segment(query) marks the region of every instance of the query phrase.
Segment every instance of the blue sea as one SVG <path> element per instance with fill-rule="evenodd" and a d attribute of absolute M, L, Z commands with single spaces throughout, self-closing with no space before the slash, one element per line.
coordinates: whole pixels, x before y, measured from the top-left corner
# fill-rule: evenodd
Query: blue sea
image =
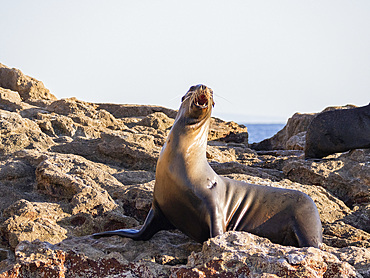
<path fill-rule="evenodd" d="M 279 131 L 286 125 L 284 124 L 253 124 L 243 123 L 247 128 L 249 137 L 248 142 L 251 143 L 259 142 L 263 140 L 271 137 L 277 133 Z"/>

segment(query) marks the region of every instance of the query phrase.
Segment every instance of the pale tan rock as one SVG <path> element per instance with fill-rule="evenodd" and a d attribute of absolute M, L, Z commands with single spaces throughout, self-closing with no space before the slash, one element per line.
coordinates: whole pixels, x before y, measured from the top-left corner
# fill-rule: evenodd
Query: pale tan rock
<path fill-rule="evenodd" d="M 111 160 L 125 167 L 133 169 L 150 170 L 154 170 L 161 148 L 155 145 L 154 137 L 149 135 L 136 134 L 129 132 L 124 132 L 122 133 L 115 133 L 107 134 L 109 133 L 102 134 L 102 141 L 98 145 L 98 149 L 101 154 L 107 156 Z"/>
<path fill-rule="evenodd" d="M 56 97 L 52 94 L 51 94 L 47 88 L 45 88 L 42 82 L 37 80 L 36 79 L 23 74 L 20 70 L 13 68 L 12 69 L 0 63 L 0 87 L 14 91 L 18 92 L 23 101 L 41 100 L 56 100 Z"/>
<path fill-rule="evenodd" d="M 370 277 L 370 248 L 361 248 L 352 246 L 341 248 L 334 248 L 329 246 L 323 245 L 322 249 L 336 256 L 340 261 L 347 262 L 356 268 L 357 271 L 364 277 Z"/>
<path fill-rule="evenodd" d="M 17 110 L 22 108 L 22 104 L 21 106 L 22 101 L 18 93 L 18 92 L 13 91 L 8 89 L 5 89 L 0 87 L 0 109 L 7 110 L 13 112 Z"/>
<path fill-rule="evenodd" d="M 260 238 L 248 233 L 240 232 L 228 232 L 228 233 L 211 239 L 204 243 L 201 252 L 192 254 L 189 258 L 187 265 L 172 271 L 172 277 L 209 277 L 213 276 L 230 277 L 237 277 L 241 276 L 250 277 L 268 277 L 268 275 L 276 275 L 276 277 L 359 277 L 358 272 L 350 264 L 341 261 L 335 256 L 331 254 L 312 247 L 308 248 L 303 248 L 285 247 L 280 245 L 272 244 L 266 239 Z"/>
<path fill-rule="evenodd" d="M 128 239 L 117 237 L 107 238 L 97 241 L 89 237 L 68 239 L 57 245 L 53 245 L 38 241 L 30 242 L 25 241 L 20 244 L 15 251 L 16 259 L 16 264 L 9 266 L 5 278 L 20 272 L 24 275 L 31 275 L 34 277 L 108 277 L 113 276 L 118 277 L 122 276 L 127 277 L 168 277 L 174 265 L 183 264 L 187 262 L 187 258 L 192 251 L 200 251 L 201 245 L 190 240 L 181 234 L 167 231 L 158 233 L 151 241 L 135 241 Z"/>
<path fill-rule="evenodd" d="M 42 132 L 37 124 L 30 120 L 21 117 L 18 113 L 0 110 L 0 154 L 5 155 L 27 148 L 34 148 L 40 150 L 45 150 L 54 144 L 50 137 Z"/>
<path fill-rule="evenodd" d="M 248 133 L 247 129 L 244 125 L 240 125 L 234 122 L 225 122 L 217 118 L 211 118 L 209 130 L 208 141 L 221 140 L 226 142 L 230 142 L 241 143 L 248 145 Z"/>
<path fill-rule="evenodd" d="M 124 104 L 117 104 L 105 103 L 97 104 L 99 109 L 103 109 L 109 112 L 116 118 L 129 118 L 133 117 L 135 118 L 140 117 L 142 118 L 147 116 L 156 112 L 161 112 L 165 114 L 170 118 L 175 118 L 178 112 L 175 110 L 159 106 L 151 105 L 146 105 Z"/>
<path fill-rule="evenodd" d="M 162 112 L 156 112 L 147 116 L 139 122 L 136 124 L 140 125 L 152 127 L 155 129 L 158 129 L 165 130 L 171 127 L 172 127 L 173 123 L 174 123 L 174 119 L 169 118 L 167 115 Z"/>
<path fill-rule="evenodd" d="M 359 273 L 365 274 L 369 265 L 369 256 L 365 250 L 353 247 L 339 249 L 328 247 L 324 245 L 322 250 L 314 248 L 298 248 L 282 246 L 274 244 L 265 239 L 243 232 L 230 232 L 209 240 L 203 244 L 203 248 L 178 232 L 161 231 L 148 241 L 135 241 L 126 238 L 116 237 L 104 238 L 100 240 L 95 240 L 90 237 L 74 238 L 68 239 L 56 245 L 52 245 L 38 241 L 30 242 L 25 241 L 18 245 L 15 251 L 17 264 L 8 270 L 9 275 L 20 270 L 24 273 L 31 273 L 41 275 L 45 273 L 53 273 L 54 277 L 71 277 L 88 275 L 92 276 L 103 277 L 122 274 L 142 277 L 210 277 L 214 276 L 237 277 L 241 276 L 252 277 L 288 277 L 360 277 Z M 347 262 L 353 263 L 357 269 L 352 266 Z M 328 250 L 337 255 L 323 251 Z"/>
<path fill-rule="evenodd" d="M 99 169 L 94 168 L 92 173 L 87 169 L 91 168 L 91 163 L 82 158 L 71 155 L 65 155 L 59 154 L 49 157 L 39 164 L 36 170 L 37 190 L 44 194 L 51 196 L 60 200 L 69 200 L 71 207 L 71 213 L 76 214 L 82 212 L 87 212 L 93 215 L 100 214 L 113 209 L 117 206 L 114 201 L 106 191 L 95 181 L 100 181 L 102 175 L 104 180 L 114 182 L 117 186 L 121 185 L 112 176 L 108 175 Z"/>
<path fill-rule="evenodd" d="M 76 134 L 77 130 L 79 127 L 79 125 L 75 123 L 72 119 L 66 116 L 62 115 L 58 115 L 54 113 L 48 114 L 44 114 L 38 113 L 36 122 L 39 126 L 42 131 L 50 136 L 54 137 L 58 137 L 65 136 L 72 137 Z"/>
<path fill-rule="evenodd" d="M 283 169 L 286 176 L 290 179 L 298 182 L 321 185 L 351 206 L 356 203 L 358 204 L 370 202 L 370 166 L 368 162 L 370 161 L 370 149 L 364 150 L 355 150 L 349 153 L 338 155 L 329 156 L 328 159 L 320 160 L 297 160 L 286 163 Z"/>
<path fill-rule="evenodd" d="M 342 248 L 340 247 L 354 246 L 368 248 L 370 248 L 370 234 L 362 230 L 356 228 L 352 226 L 341 221 L 335 221 L 337 222 L 324 225 L 324 242 L 328 245 L 335 247 Z"/>
<path fill-rule="evenodd" d="M 370 224 L 369 226 L 370 220 L 370 204 L 363 204 L 359 206 L 355 206 L 352 213 L 346 217 L 344 221 L 349 224 L 355 227 L 363 230 L 367 232 L 368 233 L 370 233 Z"/>
<path fill-rule="evenodd" d="M 54 244 L 59 242 L 66 238 L 67 230 L 59 226 L 56 222 L 67 216 L 60 207 L 58 204 L 30 202 L 25 200 L 19 200 L 7 209 L 4 212 L 4 217 L 8 219 L 0 225 L 0 230 L 9 242 L 10 246 L 14 249 L 20 242 L 25 240 L 32 241 L 38 239 L 43 241 L 47 241 Z"/>
<path fill-rule="evenodd" d="M 75 98 L 68 98 L 55 101 L 48 105 L 47 110 L 54 113 L 58 115 L 68 116 L 74 123 L 80 127 L 94 127 L 96 130 L 101 131 L 105 130 L 106 128 L 113 129 L 120 129 L 124 126 L 122 122 L 118 120 L 111 114 L 107 111 L 102 109 L 98 110 L 98 105 L 78 100 Z"/>

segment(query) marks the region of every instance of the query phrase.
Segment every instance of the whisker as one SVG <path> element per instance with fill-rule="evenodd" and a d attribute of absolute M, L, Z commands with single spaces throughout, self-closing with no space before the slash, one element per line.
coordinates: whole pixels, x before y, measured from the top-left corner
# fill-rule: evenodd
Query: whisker
<path fill-rule="evenodd" d="M 230 104 L 234 104 L 232 102 L 225 98 L 220 95 L 214 93 L 214 95 L 230 103 Z"/>
<path fill-rule="evenodd" d="M 183 102 L 192 97 L 192 95 L 190 95 L 186 97 L 183 101 Z"/>
<path fill-rule="evenodd" d="M 181 99 L 181 94 L 179 94 L 169 100 L 169 102 L 173 102 L 175 100 L 179 98 Z"/>

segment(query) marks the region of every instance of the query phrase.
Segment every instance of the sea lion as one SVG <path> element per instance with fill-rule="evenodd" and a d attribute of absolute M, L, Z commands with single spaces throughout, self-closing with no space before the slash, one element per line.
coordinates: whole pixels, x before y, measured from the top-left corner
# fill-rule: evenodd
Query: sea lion
<path fill-rule="evenodd" d="M 305 158 L 321 158 L 334 153 L 343 152 L 354 149 L 363 148 L 370 148 L 370 104 L 366 106 L 349 109 L 341 109 L 323 112 L 317 115 L 311 122 L 307 130 L 306 137 Z"/>
<path fill-rule="evenodd" d="M 217 175 L 207 162 L 206 157 L 207 138 L 212 108 L 214 104 L 212 90 L 204 85 L 199 85 L 191 87 L 182 99 L 181 105 L 166 142 L 163 147 L 157 163 L 153 203 L 145 222 L 140 230 L 126 229 L 93 234 L 95 238 L 106 236 L 117 235 L 131 238 L 135 240 L 147 240 L 160 230 L 172 229 L 176 228 L 195 240 L 201 242 L 231 230 L 246 231 L 267 238 L 276 243 L 295 246 L 311 246 L 318 247 L 322 240 L 322 230 L 318 211 L 313 201 L 305 194 L 298 191 L 250 184 Z"/>

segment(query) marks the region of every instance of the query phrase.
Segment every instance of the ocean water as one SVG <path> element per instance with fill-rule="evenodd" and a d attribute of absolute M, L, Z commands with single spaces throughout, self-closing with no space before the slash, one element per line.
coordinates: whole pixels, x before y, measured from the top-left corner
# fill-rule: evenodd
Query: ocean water
<path fill-rule="evenodd" d="M 255 143 L 271 137 L 277 133 L 279 131 L 286 125 L 284 124 L 254 124 L 242 123 L 247 127 L 249 136 L 248 141 L 250 143 Z"/>

